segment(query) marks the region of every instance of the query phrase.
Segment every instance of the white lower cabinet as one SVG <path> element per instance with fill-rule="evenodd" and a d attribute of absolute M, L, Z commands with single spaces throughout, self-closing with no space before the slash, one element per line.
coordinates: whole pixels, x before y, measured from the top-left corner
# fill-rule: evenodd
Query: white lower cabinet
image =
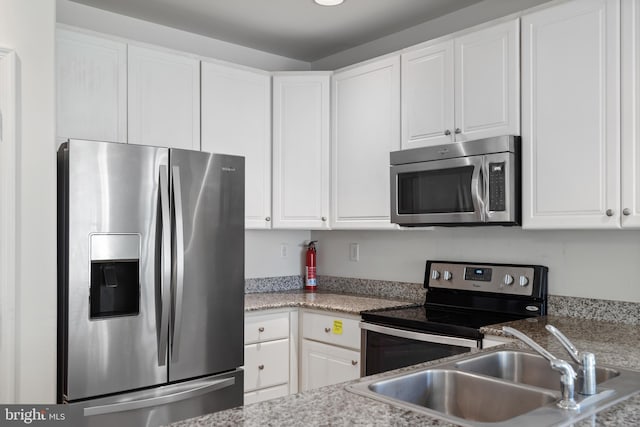
<path fill-rule="evenodd" d="M 248 404 L 283 396 L 297 392 L 297 350 L 296 346 L 297 324 L 297 310 L 287 310 L 283 311 L 263 311 L 256 313 L 249 313 L 245 315 L 244 384 L 244 403 Z"/>
<path fill-rule="evenodd" d="M 360 377 L 360 340 L 359 317 L 343 315 L 338 316 L 330 313 L 322 313 L 303 310 L 301 314 L 302 332 L 300 383 L 301 392 L 307 390 L 355 379 Z"/>
<path fill-rule="evenodd" d="M 482 341 L 482 348 L 484 349 L 515 342 L 516 340 L 504 337 L 503 336 L 485 335 Z"/>

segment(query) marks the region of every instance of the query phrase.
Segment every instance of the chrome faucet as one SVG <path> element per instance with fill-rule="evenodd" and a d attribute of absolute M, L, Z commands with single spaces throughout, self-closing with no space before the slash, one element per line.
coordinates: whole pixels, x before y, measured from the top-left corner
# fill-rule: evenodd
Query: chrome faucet
<path fill-rule="evenodd" d="M 561 388 L 562 398 L 556 405 L 562 409 L 573 410 L 579 409 L 579 406 L 576 402 L 574 397 L 575 391 L 575 381 L 577 374 L 569 362 L 559 359 L 542 347 L 525 334 L 518 330 L 510 327 L 505 326 L 501 329 L 506 333 L 515 337 L 522 341 L 549 361 L 551 368 L 561 373 Z"/>
<path fill-rule="evenodd" d="M 579 393 L 585 395 L 591 395 L 596 394 L 596 367 L 595 354 L 588 352 L 579 352 L 577 349 L 565 335 L 552 325 L 546 325 L 546 329 L 559 341 L 576 363 L 580 365 L 578 376 Z"/>

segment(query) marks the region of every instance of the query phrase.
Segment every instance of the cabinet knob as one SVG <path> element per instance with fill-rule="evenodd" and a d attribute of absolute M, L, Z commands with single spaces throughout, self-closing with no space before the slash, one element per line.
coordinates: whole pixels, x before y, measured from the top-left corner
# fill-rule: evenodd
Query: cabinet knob
<path fill-rule="evenodd" d="M 451 135 L 451 131 L 448 129 L 447 129 L 444 131 L 444 135 L 447 136 Z"/>
<path fill-rule="evenodd" d="M 326 328 L 325 326 L 324 331 L 327 333 L 331 332 L 331 328 L 327 327 Z"/>
<path fill-rule="evenodd" d="M 631 212 L 629 208 L 624 208 L 623 211 L 623 215 L 628 216 L 632 213 Z"/>
<path fill-rule="evenodd" d="M 608 217 L 612 217 L 614 215 L 614 211 L 612 209 L 608 209 L 606 210 L 606 214 Z"/>
<path fill-rule="evenodd" d="M 328 221 L 327 220 L 327 218 L 323 216 L 322 218 L 321 216 L 321 220 L 324 222 Z"/>
<path fill-rule="evenodd" d="M 351 361 L 352 365 L 352 366 L 356 366 L 358 363 L 358 361 L 357 360 L 353 360 Z"/>
<path fill-rule="evenodd" d="M 264 330 L 264 327 L 259 327 L 258 330 L 260 332 L 264 332 L 265 328 Z"/>
<path fill-rule="evenodd" d="M 458 134 L 462 133 L 461 129 L 460 128 L 456 128 L 454 132 L 456 133 L 454 134 Z"/>
<path fill-rule="evenodd" d="M 263 370 L 264 369 L 264 365 L 262 364 L 258 366 L 259 371 L 260 370 Z"/>
<path fill-rule="evenodd" d="M 272 220 L 271 219 L 270 217 L 266 217 L 265 220 L 266 221 L 268 222 Z"/>

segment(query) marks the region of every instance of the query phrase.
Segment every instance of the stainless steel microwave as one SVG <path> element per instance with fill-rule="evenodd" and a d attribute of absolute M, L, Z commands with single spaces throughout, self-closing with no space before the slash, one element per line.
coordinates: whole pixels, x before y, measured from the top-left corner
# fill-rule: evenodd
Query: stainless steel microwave
<path fill-rule="evenodd" d="M 430 226 L 519 225 L 521 220 L 520 161 L 520 138 L 516 136 L 502 136 L 491 138 L 398 151 L 390 153 L 391 205 L 391 222 L 404 226 Z"/>

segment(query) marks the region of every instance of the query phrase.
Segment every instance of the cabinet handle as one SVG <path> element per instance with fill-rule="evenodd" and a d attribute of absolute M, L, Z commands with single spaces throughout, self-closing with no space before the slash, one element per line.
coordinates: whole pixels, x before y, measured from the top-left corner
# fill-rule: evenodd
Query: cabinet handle
<path fill-rule="evenodd" d="M 259 371 L 260 370 L 263 370 L 264 369 L 264 365 L 262 364 L 258 366 Z"/>
<path fill-rule="evenodd" d="M 454 132 L 456 133 L 454 134 L 458 134 L 462 133 L 461 129 L 460 128 L 456 128 Z"/>
<path fill-rule="evenodd" d="M 606 214 L 608 217 L 612 217 L 614 215 L 614 211 L 612 209 L 608 209 L 606 210 Z"/>
<path fill-rule="evenodd" d="M 448 129 L 447 129 L 444 131 L 444 135 L 447 136 L 451 135 L 451 131 Z"/>
<path fill-rule="evenodd" d="M 324 330 L 327 334 L 328 333 L 331 331 L 331 328 L 327 327 L 325 327 Z"/>
<path fill-rule="evenodd" d="M 266 221 L 268 222 L 272 220 L 271 219 L 270 217 L 266 217 L 265 220 Z"/>
<path fill-rule="evenodd" d="M 623 215 L 628 216 L 632 213 L 631 212 L 629 208 L 624 208 L 623 211 Z"/>
<path fill-rule="evenodd" d="M 260 332 L 264 332 L 264 327 L 259 327 L 258 330 Z"/>
<path fill-rule="evenodd" d="M 321 216 L 321 220 L 324 222 L 328 221 L 327 220 L 327 218 L 323 216 L 322 218 Z"/>
<path fill-rule="evenodd" d="M 358 363 L 358 361 L 357 360 L 353 360 L 351 361 L 352 365 L 352 366 L 356 366 Z"/>

